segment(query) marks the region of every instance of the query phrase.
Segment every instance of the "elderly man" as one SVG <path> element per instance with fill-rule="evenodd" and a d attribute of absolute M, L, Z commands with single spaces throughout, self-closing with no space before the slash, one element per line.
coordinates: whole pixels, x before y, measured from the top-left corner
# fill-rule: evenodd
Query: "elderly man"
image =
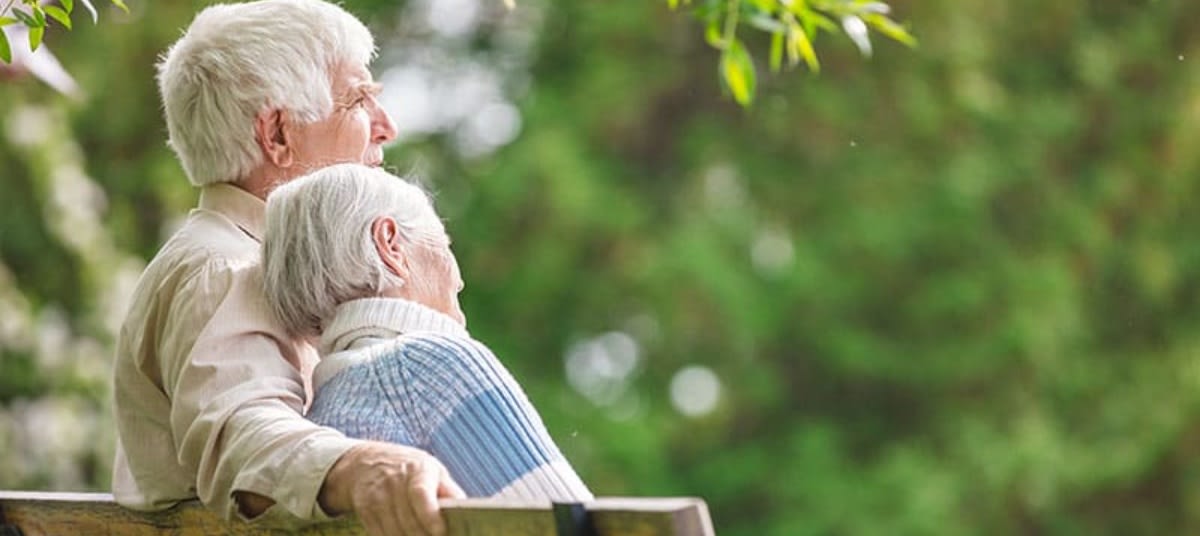
<path fill-rule="evenodd" d="M 299 336 L 320 338 L 321 361 L 314 373 L 315 397 L 308 418 L 356 437 L 372 437 L 427 449 L 442 462 L 470 496 L 534 500 L 582 501 L 594 498 L 557 447 L 519 384 L 488 348 L 468 334 L 457 296 L 464 285 L 444 227 L 422 189 L 381 170 L 354 164 L 342 164 L 321 169 L 277 189 L 268 200 L 263 241 L 262 275 L 267 301 L 283 325 Z"/>
<path fill-rule="evenodd" d="M 320 167 L 336 163 L 381 164 L 383 144 L 395 138 L 394 125 L 375 99 L 378 89 L 366 67 L 375 53 L 371 34 L 358 20 L 337 6 L 317 0 L 265 0 L 244 4 L 212 6 L 202 11 L 159 64 L 159 82 L 170 140 L 191 183 L 201 188 L 199 205 L 151 262 L 140 280 L 119 336 L 113 384 L 119 440 L 112 484 L 116 500 L 133 509 L 158 510 L 195 497 L 224 515 L 271 523 L 316 520 L 354 511 L 372 535 L 442 533 L 445 527 L 438 513 L 437 497 L 463 496 L 443 466 L 426 452 L 389 443 L 354 440 L 302 417 L 310 393 L 309 378 L 317 358 L 311 345 L 290 335 L 271 315 L 261 294 L 259 250 L 266 196 L 273 188 Z"/>

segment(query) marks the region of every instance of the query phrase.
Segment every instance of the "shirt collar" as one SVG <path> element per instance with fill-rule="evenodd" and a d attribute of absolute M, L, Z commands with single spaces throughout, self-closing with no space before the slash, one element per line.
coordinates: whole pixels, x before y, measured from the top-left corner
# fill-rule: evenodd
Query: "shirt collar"
<path fill-rule="evenodd" d="M 261 199 L 241 188 L 229 183 L 217 183 L 204 186 L 201 190 L 198 208 L 215 212 L 228 218 L 244 232 L 257 241 L 261 242 L 265 218 L 265 202 Z"/>
<path fill-rule="evenodd" d="M 412 332 L 430 332 L 450 335 L 469 336 L 465 327 L 449 316 L 430 308 L 409 300 L 393 298 L 365 298 L 345 302 L 338 306 L 333 320 L 324 330 L 319 346 L 322 356 L 352 348 L 361 339 L 388 339 Z"/>

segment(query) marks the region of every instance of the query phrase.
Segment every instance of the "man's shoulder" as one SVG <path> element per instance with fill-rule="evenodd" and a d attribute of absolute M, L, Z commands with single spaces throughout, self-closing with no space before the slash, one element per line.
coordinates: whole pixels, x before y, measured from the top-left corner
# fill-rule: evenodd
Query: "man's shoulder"
<path fill-rule="evenodd" d="M 228 219 L 215 212 L 199 209 L 190 212 L 183 225 L 168 239 L 162 251 L 173 250 L 199 254 L 219 262 L 229 262 L 237 264 L 258 262 L 260 243 Z"/>
<path fill-rule="evenodd" d="M 141 275 L 134 294 L 134 304 L 170 301 L 188 297 L 205 301 L 217 300 L 231 289 L 239 279 L 253 276 L 259 262 L 259 245 L 254 239 L 244 234 L 239 228 L 217 216 L 198 210 L 191 213 L 180 228 L 176 230 L 151 260 Z"/>
<path fill-rule="evenodd" d="M 159 272 L 233 271 L 259 264 L 259 244 L 235 225 L 213 213 L 201 210 L 193 210 L 180 228 L 175 231 L 151 261 L 146 270 L 147 274 Z"/>

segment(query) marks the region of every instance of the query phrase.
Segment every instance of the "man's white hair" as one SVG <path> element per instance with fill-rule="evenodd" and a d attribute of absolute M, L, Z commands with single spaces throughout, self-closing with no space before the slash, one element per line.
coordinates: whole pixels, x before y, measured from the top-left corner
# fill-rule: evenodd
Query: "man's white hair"
<path fill-rule="evenodd" d="M 263 284 L 267 300 L 276 316 L 291 333 L 308 336 L 320 334 L 339 304 L 354 299 L 377 296 L 388 286 L 424 283 L 419 281 L 401 281 L 382 261 L 373 243 L 372 224 L 380 217 L 391 216 L 398 224 L 402 248 L 410 252 L 415 245 L 436 243 L 445 239 L 445 230 L 426 193 L 418 186 L 381 170 L 357 164 L 340 164 L 321 169 L 277 188 L 268 197 L 262 251 Z"/>
<path fill-rule="evenodd" d="M 264 159 L 255 137 L 255 117 L 260 111 L 278 107 L 286 110 L 301 123 L 312 123 L 329 115 L 333 110 L 331 71 L 341 64 L 366 66 L 374 58 L 376 48 L 371 33 L 360 21 L 337 5 L 318 0 L 262 0 L 248 3 L 213 5 L 200 12 L 182 37 L 163 56 L 158 65 L 158 80 L 169 136 L 169 144 L 177 154 L 192 185 L 240 181 Z"/>

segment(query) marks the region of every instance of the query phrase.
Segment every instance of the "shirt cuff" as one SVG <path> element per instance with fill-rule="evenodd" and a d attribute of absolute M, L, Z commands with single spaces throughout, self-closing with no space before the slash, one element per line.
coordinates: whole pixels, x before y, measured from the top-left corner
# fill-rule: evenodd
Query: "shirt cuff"
<path fill-rule="evenodd" d="M 272 498 L 276 504 L 263 514 L 249 521 L 256 524 L 260 519 L 270 524 L 268 519 L 277 517 L 278 510 L 282 509 L 296 518 L 306 521 L 326 521 L 338 516 L 331 516 L 320 507 L 318 497 L 327 473 L 346 451 L 363 441 L 349 438 L 331 429 L 326 429 L 328 433 L 317 434 L 308 438 L 291 453 L 291 459 L 275 482 L 268 482 L 254 475 L 240 475 L 232 489 L 250 491 Z"/>

